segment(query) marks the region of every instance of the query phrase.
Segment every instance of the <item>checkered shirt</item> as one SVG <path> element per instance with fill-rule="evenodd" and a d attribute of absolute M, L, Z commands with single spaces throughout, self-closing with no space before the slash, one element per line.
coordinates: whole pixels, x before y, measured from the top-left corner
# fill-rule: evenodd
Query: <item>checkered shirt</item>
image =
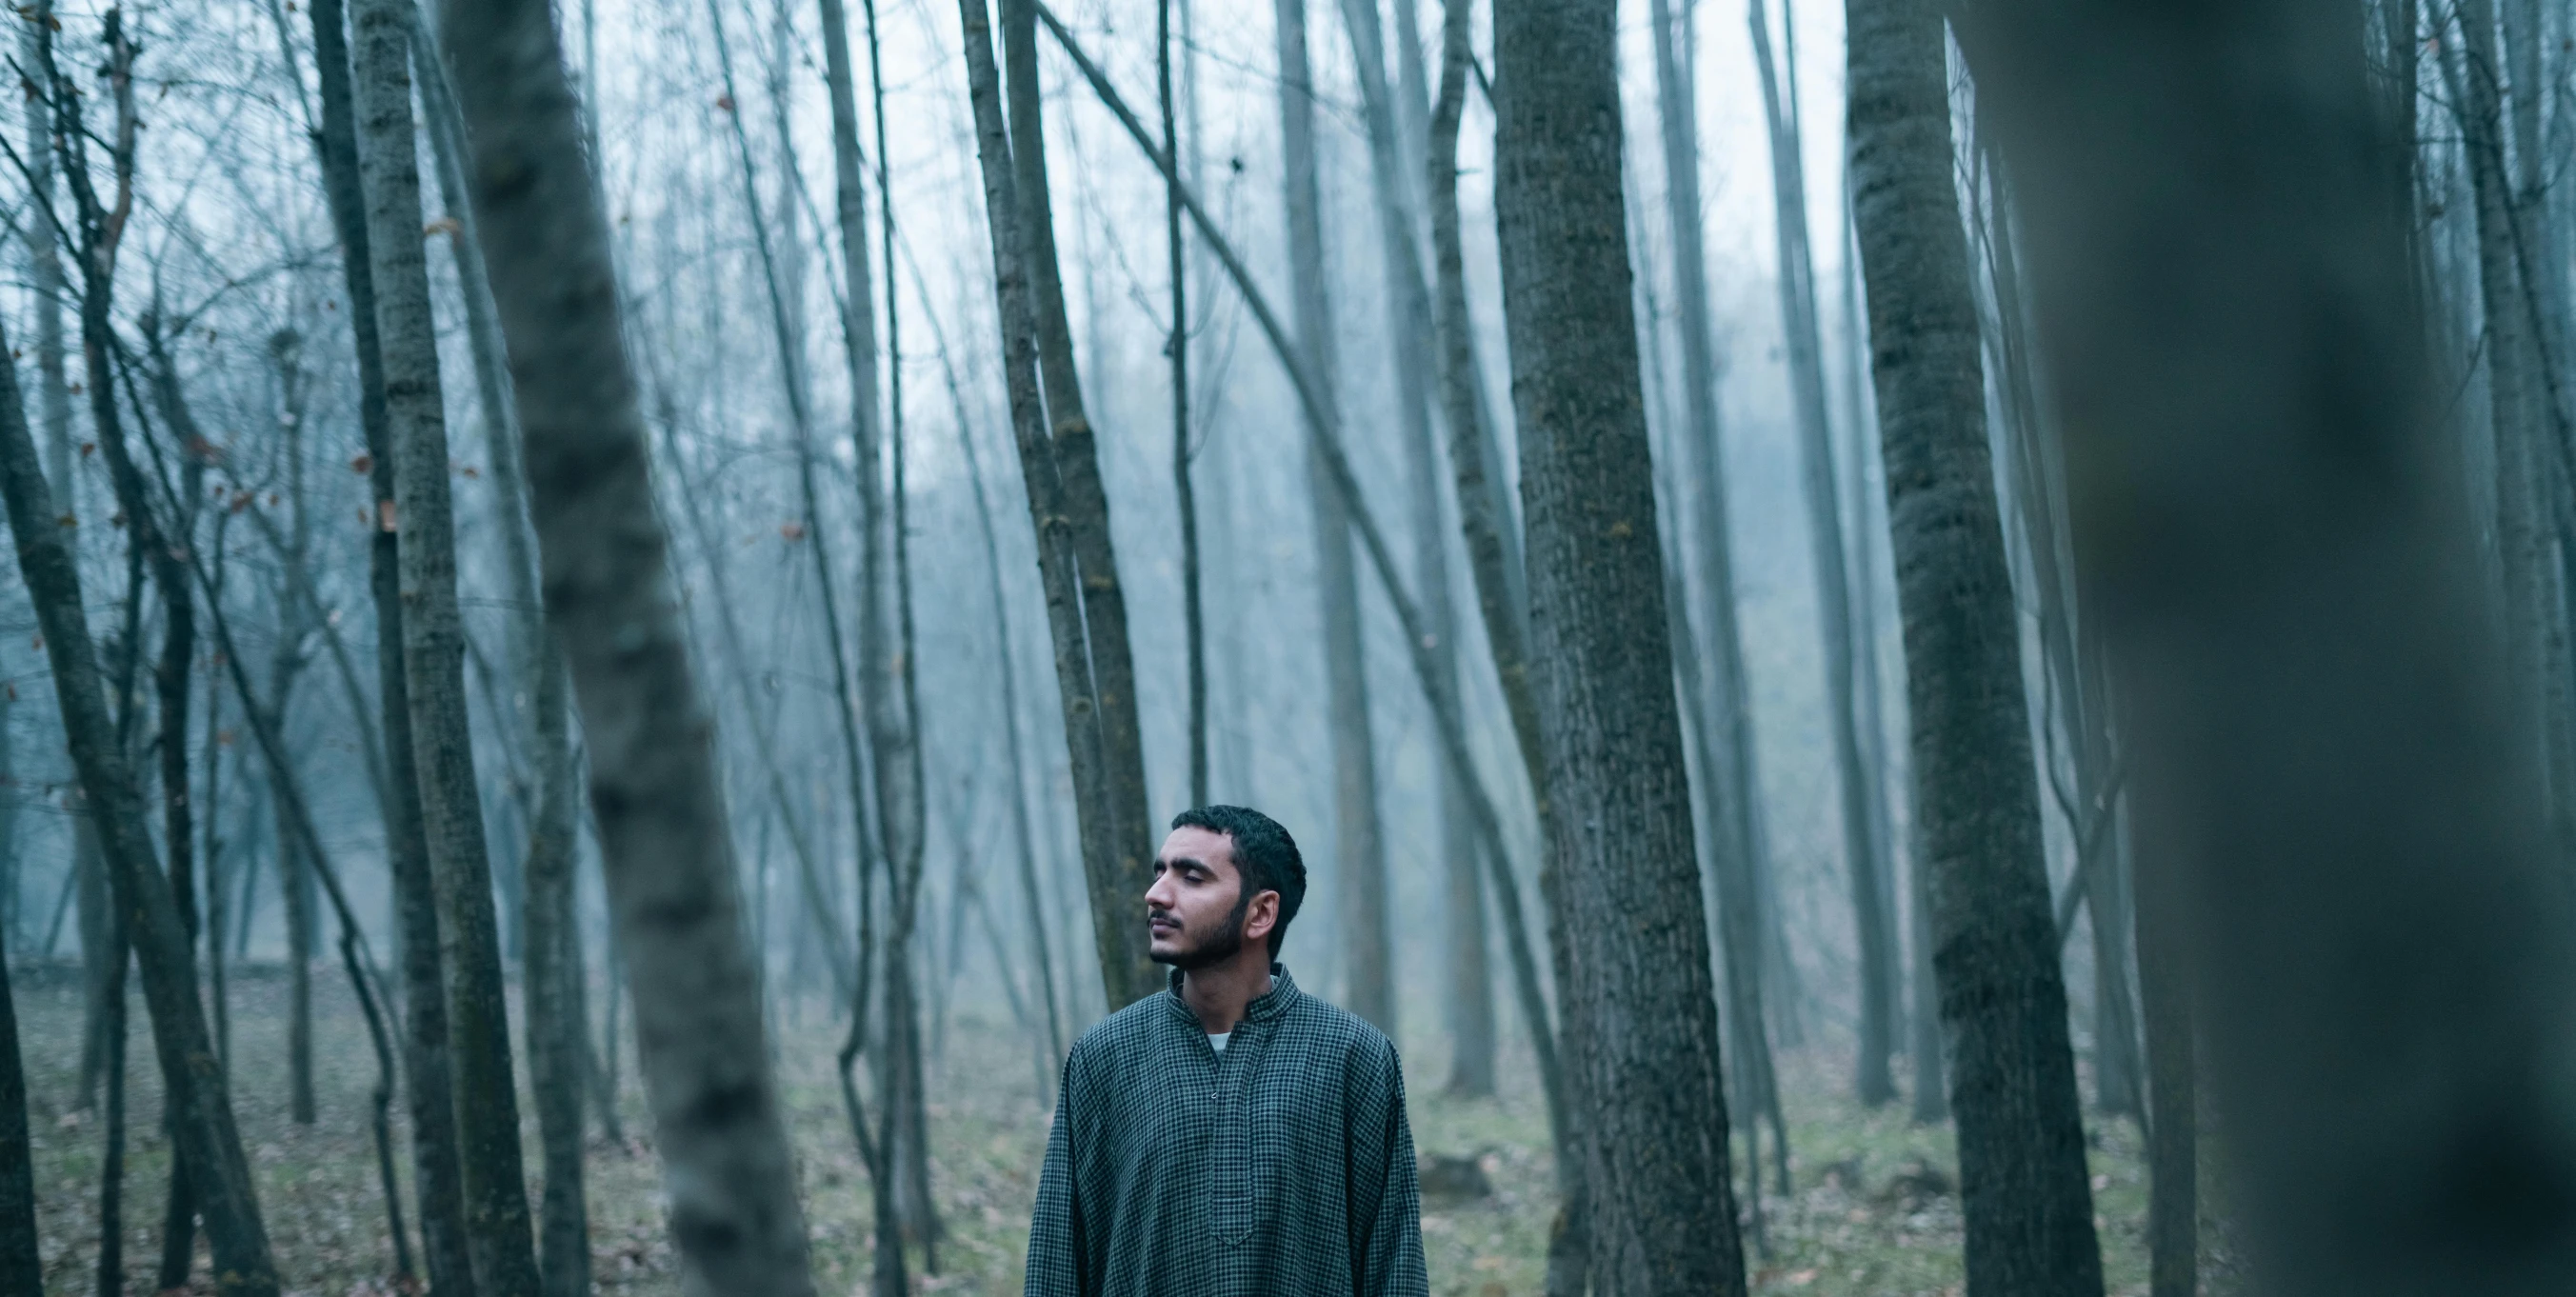
<path fill-rule="evenodd" d="M 1415 1163 L 1396 1048 L 1384 1035 L 1353 1014 L 1300 992 L 1284 967 L 1273 965 L 1273 989 L 1251 1003 L 1220 1054 L 1179 992 L 1180 982 L 1111 1016 L 1084 1034 L 1069 1055 L 1045 1156 L 1028 1247 L 1025 1297 L 1427 1297 Z"/>

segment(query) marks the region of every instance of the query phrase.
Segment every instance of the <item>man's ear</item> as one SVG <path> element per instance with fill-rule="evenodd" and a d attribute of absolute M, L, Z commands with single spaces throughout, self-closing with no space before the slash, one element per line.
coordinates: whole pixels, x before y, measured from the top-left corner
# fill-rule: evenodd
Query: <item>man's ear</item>
<path fill-rule="evenodd" d="M 1247 908 L 1241 932 L 1243 939 L 1248 942 L 1266 938 L 1276 927 L 1280 911 L 1281 897 L 1276 890 L 1264 890 L 1254 894 Z"/>

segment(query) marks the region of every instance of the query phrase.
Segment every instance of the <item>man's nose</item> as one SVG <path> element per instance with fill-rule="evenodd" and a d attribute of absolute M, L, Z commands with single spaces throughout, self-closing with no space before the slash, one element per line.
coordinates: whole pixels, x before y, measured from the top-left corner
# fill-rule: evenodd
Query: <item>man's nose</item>
<path fill-rule="evenodd" d="M 1145 894 L 1144 898 L 1148 905 L 1170 909 L 1177 897 L 1169 889 L 1169 875 L 1159 875 Z"/>

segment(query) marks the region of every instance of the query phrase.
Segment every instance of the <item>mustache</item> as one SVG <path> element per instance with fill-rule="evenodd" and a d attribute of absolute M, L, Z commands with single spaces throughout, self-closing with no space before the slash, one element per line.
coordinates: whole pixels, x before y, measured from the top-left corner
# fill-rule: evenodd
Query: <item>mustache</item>
<path fill-rule="evenodd" d="M 1147 917 L 1150 922 L 1158 920 L 1167 922 L 1176 927 L 1185 927 L 1185 924 L 1178 912 L 1149 904 Z"/>

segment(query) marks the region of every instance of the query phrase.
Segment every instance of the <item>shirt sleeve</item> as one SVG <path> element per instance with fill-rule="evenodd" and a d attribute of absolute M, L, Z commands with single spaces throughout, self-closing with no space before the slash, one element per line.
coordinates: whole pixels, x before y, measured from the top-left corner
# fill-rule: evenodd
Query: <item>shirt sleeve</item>
<path fill-rule="evenodd" d="M 1080 1253 L 1082 1233 L 1075 1181 L 1071 1130 L 1082 1091 L 1078 1049 L 1065 1062 L 1058 1093 L 1058 1101 L 1045 1152 L 1028 1243 L 1023 1297 L 1091 1297 L 1084 1286 Z"/>
<path fill-rule="evenodd" d="M 1351 1245 L 1355 1293 L 1360 1297 L 1428 1297 L 1427 1276 L 1420 1234 L 1418 1177 L 1413 1143 L 1409 1129 L 1400 1064 L 1391 1045 L 1384 1048 L 1381 1064 L 1354 1098 L 1350 1173 Z"/>

